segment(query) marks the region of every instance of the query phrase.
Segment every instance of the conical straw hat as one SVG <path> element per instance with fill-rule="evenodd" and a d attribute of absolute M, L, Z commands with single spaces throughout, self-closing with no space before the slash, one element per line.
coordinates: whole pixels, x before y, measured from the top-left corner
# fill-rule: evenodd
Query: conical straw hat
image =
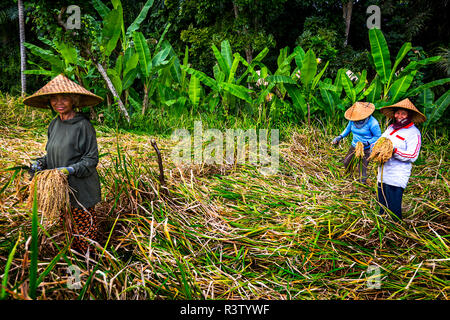
<path fill-rule="evenodd" d="M 362 120 L 368 117 L 374 112 L 375 108 L 374 104 L 373 104 L 369 102 L 356 102 L 356 103 L 346 110 L 344 116 L 347 120 L 352 121 L 357 121 Z"/>
<path fill-rule="evenodd" d="M 62 73 L 53 79 L 40 89 L 32 95 L 23 100 L 24 104 L 34 107 L 43 108 L 48 108 L 50 104 L 49 99 L 50 96 L 56 94 L 78 94 L 80 98 L 79 99 L 79 104 L 73 107 L 78 107 L 93 106 L 103 101 L 103 99 L 87 90 L 83 87 L 72 81 L 66 77 Z"/>
<path fill-rule="evenodd" d="M 421 123 L 426 121 L 426 116 L 419 111 L 408 98 L 405 99 L 400 101 L 395 104 L 390 106 L 386 106 L 381 108 L 380 111 L 382 113 L 387 117 L 393 119 L 395 114 L 396 108 L 402 108 L 411 111 L 411 121 L 414 123 Z"/>

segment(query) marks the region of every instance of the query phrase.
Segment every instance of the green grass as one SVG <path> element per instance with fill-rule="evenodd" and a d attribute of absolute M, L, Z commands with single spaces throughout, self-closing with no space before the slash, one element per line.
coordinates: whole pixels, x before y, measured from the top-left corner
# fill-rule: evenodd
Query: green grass
<path fill-rule="evenodd" d="M 41 230 L 36 252 L 27 242 L 33 232 L 31 216 L 23 204 L 27 194 L 27 176 L 23 171 L 1 171 L 0 186 L 6 186 L 0 196 L 0 269 L 5 297 L 13 299 L 26 299 L 30 297 L 24 289 L 36 286 L 36 299 L 448 299 L 449 251 L 449 181 L 448 135 L 430 131 L 423 135 L 423 146 L 404 196 L 404 220 L 398 223 L 392 216 L 379 216 L 375 185 L 375 166 L 370 166 L 368 187 L 358 183 L 356 178 L 345 176 L 339 160 L 345 155 L 348 141 L 335 148 L 329 144 L 342 125 L 336 123 L 323 126 L 285 126 L 281 147 L 280 171 L 275 176 L 262 176 L 256 166 L 244 165 L 225 167 L 216 165 L 176 168 L 169 158 L 172 142 L 163 135 L 155 137 L 163 155 L 168 193 L 161 192 L 155 154 L 149 143 L 151 136 L 120 131 L 116 139 L 116 131 L 101 126 L 97 127 L 101 157 L 99 168 L 103 200 L 99 205 L 102 235 L 98 249 L 98 256 L 87 262 L 83 257 L 67 251 L 65 237 L 56 230 Z M 25 164 L 22 153 L 33 155 L 44 152 L 45 136 L 44 124 L 36 123 L 23 132 L 21 123 L 5 120 L 0 126 L 2 137 L 2 166 Z M 67 269 L 72 263 L 81 269 L 82 289 L 67 289 L 68 274 Z M 381 289 L 367 288 L 369 266 L 380 267 Z M 30 150 L 31 142 L 37 139 L 41 142 Z M 30 258 L 33 252 L 39 253 L 35 260 Z"/>

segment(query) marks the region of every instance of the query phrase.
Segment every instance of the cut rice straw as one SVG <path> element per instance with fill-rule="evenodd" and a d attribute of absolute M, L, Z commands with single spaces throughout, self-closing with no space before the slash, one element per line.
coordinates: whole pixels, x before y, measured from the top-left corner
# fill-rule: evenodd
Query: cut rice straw
<path fill-rule="evenodd" d="M 37 188 L 37 199 L 39 212 L 41 213 L 41 223 L 47 228 L 52 226 L 58 222 L 60 215 L 66 216 L 70 202 L 69 193 L 69 186 L 67 176 L 63 173 L 56 169 L 46 170 L 36 173 L 29 187 L 29 196 L 27 204 L 28 208 L 31 208 L 33 204 L 34 194 L 34 188 Z"/>

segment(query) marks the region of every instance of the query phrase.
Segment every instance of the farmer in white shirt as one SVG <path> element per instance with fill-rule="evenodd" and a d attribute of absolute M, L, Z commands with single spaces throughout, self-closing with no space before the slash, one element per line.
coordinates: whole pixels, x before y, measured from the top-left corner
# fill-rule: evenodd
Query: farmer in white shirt
<path fill-rule="evenodd" d="M 380 214 L 384 214 L 386 207 L 400 219 L 402 219 L 402 210 L 401 205 L 403 192 L 406 187 L 411 174 L 412 164 L 418 157 L 421 146 L 421 134 L 415 124 L 424 122 L 426 118 L 412 103 L 409 99 L 405 99 L 395 104 L 381 108 L 379 111 L 387 117 L 394 120 L 394 123 L 390 125 L 382 135 L 392 141 L 393 145 L 393 153 L 391 158 L 385 163 L 378 168 L 378 200 L 381 206 L 380 210 Z"/>

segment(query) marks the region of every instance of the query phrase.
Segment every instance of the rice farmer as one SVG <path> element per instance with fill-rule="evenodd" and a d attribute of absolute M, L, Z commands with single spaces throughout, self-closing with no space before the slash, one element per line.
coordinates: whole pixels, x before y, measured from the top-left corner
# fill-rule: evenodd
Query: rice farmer
<path fill-rule="evenodd" d="M 393 145 L 393 153 L 391 158 L 378 168 L 378 200 L 381 206 L 380 210 L 380 214 L 384 214 L 386 207 L 400 219 L 402 219 L 402 208 L 401 208 L 403 192 L 406 187 L 411 174 L 412 164 L 417 160 L 421 146 L 421 134 L 415 124 L 424 122 L 427 118 L 413 104 L 409 99 L 405 99 L 393 105 L 384 107 L 379 110 L 387 117 L 393 120 L 393 124 L 391 124 L 381 136 L 390 139 Z"/>
<path fill-rule="evenodd" d="M 381 130 L 378 122 L 372 115 L 376 107 L 371 102 L 357 102 L 346 110 L 344 116 L 349 122 L 347 126 L 340 135 L 333 139 L 332 144 L 336 145 L 351 132 L 353 135 L 351 145 L 343 161 L 345 167 L 347 172 L 350 170 L 350 165 L 355 155 L 355 148 L 357 143 L 360 142 L 364 145 L 364 155 L 362 161 L 362 168 L 360 162 L 359 166 L 359 170 L 361 174 L 360 179 L 362 183 L 366 184 L 367 176 L 368 157 L 370 156 L 370 148 L 378 139 L 381 135 Z"/>
<path fill-rule="evenodd" d="M 99 159 L 95 129 L 85 115 L 75 110 L 85 106 L 93 106 L 104 100 L 84 88 L 60 74 L 35 93 L 24 100 L 24 104 L 34 107 L 43 108 L 50 107 L 59 114 L 51 122 L 48 128 L 48 140 L 46 146 L 46 154 L 31 164 L 32 173 L 47 169 L 57 169 L 68 176 L 68 183 L 72 190 L 70 197 L 71 212 L 73 220 L 73 237 L 72 248 L 83 254 L 90 248 L 88 239 L 97 240 L 97 227 L 96 214 L 94 207 L 101 199 L 99 178 L 96 168 Z"/>

